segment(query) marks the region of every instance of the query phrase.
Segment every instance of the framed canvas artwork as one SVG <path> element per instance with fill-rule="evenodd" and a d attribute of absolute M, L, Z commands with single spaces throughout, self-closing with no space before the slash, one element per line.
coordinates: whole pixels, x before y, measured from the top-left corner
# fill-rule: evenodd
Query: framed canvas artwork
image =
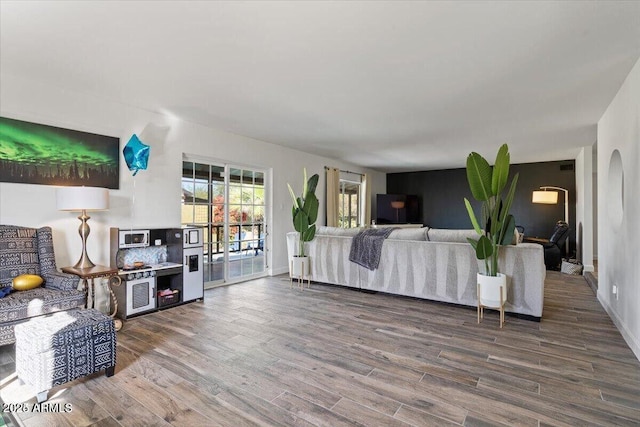
<path fill-rule="evenodd" d="M 119 189 L 119 138 L 95 134 L 0 117 L 0 182 L 69 186 L 86 186 Z"/>

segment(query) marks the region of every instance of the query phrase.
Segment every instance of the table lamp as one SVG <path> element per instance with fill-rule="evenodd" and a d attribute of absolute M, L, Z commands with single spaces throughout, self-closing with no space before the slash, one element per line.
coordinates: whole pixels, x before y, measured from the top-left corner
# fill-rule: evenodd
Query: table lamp
<path fill-rule="evenodd" d="M 78 218 L 81 222 L 78 231 L 82 240 L 82 252 L 80 258 L 74 267 L 79 269 L 95 267 L 95 265 L 88 256 L 86 249 L 86 241 L 90 232 L 90 228 L 87 222 L 91 217 L 87 215 L 87 211 L 96 211 L 109 209 L 109 194 L 107 188 L 87 187 L 66 187 L 58 188 L 56 193 L 58 210 L 67 211 L 77 211 L 82 213 Z"/>

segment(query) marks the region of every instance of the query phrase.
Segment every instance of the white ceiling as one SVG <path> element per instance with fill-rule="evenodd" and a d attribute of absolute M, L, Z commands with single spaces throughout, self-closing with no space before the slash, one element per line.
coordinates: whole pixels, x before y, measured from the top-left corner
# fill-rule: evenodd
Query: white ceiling
<path fill-rule="evenodd" d="M 45 1 L 1 1 L 0 6 L 0 73 L 31 78 L 43 83 L 177 116 L 189 121 L 383 171 L 399 171 L 462 167 L 469 151 L 478 151 L 492 158 L 501 143 L 509 143 L 514 163 L 574 158 L 580 147 L 596 142 L 596 124 L 640 55 L 640 1 L 536 2 L 333 2 Z"/>

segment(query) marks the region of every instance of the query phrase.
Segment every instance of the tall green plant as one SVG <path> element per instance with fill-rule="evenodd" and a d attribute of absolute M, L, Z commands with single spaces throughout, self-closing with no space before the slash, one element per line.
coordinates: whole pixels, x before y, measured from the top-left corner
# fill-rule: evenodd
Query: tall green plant
<path fill-rule="evenodd" d="M 304 251 L 304 242 L 312 241 L 315 236 L 316 228 L 315 223 L 317 219 L 319 205 L 319 201 L 315 195 L 315 192 L 319 178 L 319 174 L 315 174 L 308 179 L 306 168 L 303 169 L 304 179 L 303 189 L 301 197 L 296 196 L 290 184 L 287 184 L 291 196 L 293 201 L 292 216 L 294 228 L 299 234 L 299 245 L 298 256 L 305 256 Z"/>
<path fill-rule="evenodd" d="M 503 191 L 506 187 L 509 175 L 510 157 L 507 144 L 503 144 L 499 150 L 493 167 L 479 154 L 475 152 L 470 153 L 467 159 L 466 166 L 467 178 L 473 197 L 481 203 L 481 223 L 479 223 L 468 199 L 464 199 L 465 205 L 474 228 L 480 237 L 476 240 L 469 238 L 467 239 L 473 247 L 479 260 L 485 260 L 485 274 L 492 276 L 497 276 L 499 251 L 501 245 L 510 244 L 513 239 L 515 224 L 515 218 L 509 212 L 511 207 L 519 174 L 514 175 L 508 191 L 503 200 Z"/>

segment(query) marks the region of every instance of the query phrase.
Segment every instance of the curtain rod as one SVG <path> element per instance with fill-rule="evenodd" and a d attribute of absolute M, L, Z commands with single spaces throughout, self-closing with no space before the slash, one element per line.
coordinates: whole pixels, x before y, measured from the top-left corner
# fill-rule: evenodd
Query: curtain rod
<path fill-rule="evenodd" d="M 366 175 L 362 173 L 339 169 L 340 172 L 348 173 L 352 174 L 361 175 L 359 176 L 363 176 Z M 325 165 L 325 170 L 331 169 L 335 169 L 327 166 L 326 166 Z"/>

